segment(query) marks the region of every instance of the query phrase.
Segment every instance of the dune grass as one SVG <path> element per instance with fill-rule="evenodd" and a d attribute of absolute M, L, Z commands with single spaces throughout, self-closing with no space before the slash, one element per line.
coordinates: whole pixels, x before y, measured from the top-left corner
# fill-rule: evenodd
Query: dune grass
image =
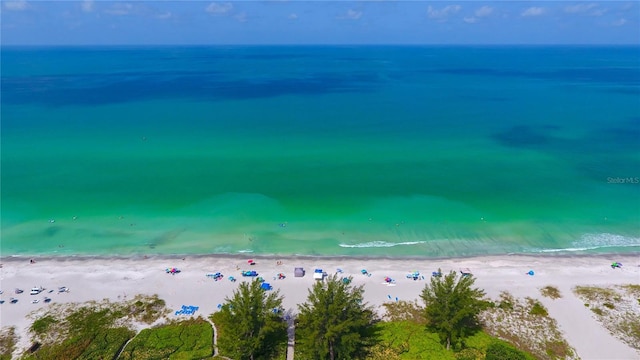
<path fill-rule="evenodd" d="M 160 326 L 142 330 L 135 338 L 128 343 L 118 359 L 127 360 L 134 360 L 191 359 L 201 359 L 213 357 L 213 329 L 210 323 L 200 317 L 197 318 L 181 321 L 176 321 Z"/>
<path fill-rule="evenodd" d="M 15 349 L 16 344 L 17 340 L 17 335 L 15 331 L 15 327 L 5 327 L 0 330 L 0 360 L 10 360 L 12 356 L 12 353 Z"/>
<path fill-rule="evenodd" d="M 133 322 L 149 324 L 157 320 L 166 314 L 164 301 L 155 296 L 137 296 L 133 300 L 113 303 L 106 300 L 101 302 L 89 302 L 81 304 L 74 303 L 53 305 L 42 312 L 34 314 L 35 318 L 30 328 L 32 336 L 32 343 L 37 345 L 33 347 L 34 351 L 25 353 L 22 359 L 114 359 L 125 343 L 135 335 L 132 325 Z"/>
<path fill-rule="evenodd" d="M 530 353 L 537 358 L 545 360 L 560 359 L 578 359 L 575 350 L 569 346 L 558 327 L 556 321 L 548 316 L 547 309 L 538 301 L 531 298 L 517 299 L 508 293 L 503 292 L 493 307 L 482 314 L 482 318 L 486 331 L 492 335 L 505 340 L 521 349 Z"/>
<path fill-rule="evenodd" d="M 598 321 L 614 335 L 632 347 L 636 349 L 640 350 L 640 285 L 636 284 L 629 284 L 625 285 L 606 287 L 584 286 L 579 286 L 573 289 L 574 293 L 588 305 Z"/>
<path fill-rule="evenodd" d="M 550 286 L 546 286 L 542 288 L 541 287 L 540 291 L 543 296 L 553 299 L 558 299 L 562 297 L 560 291 L 556 287 Z"/>

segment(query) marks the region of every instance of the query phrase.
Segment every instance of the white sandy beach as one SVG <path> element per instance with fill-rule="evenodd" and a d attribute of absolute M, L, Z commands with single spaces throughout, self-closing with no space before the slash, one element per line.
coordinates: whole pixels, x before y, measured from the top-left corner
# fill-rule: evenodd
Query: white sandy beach
<path fill-rule="evenodd" d="M 306 300 L 307 290 L 313 283 L 313 270 L 319 267 L 331 275 L 340 267 L 346 275 L 353 275 L 355 284 L 364 284 L 366 301 L 376 307 L 390 299 L 416 300 L 433 271 L 441 268 L 443 272 L 469 268 L 477 278 L 476 285 L 484 289 L 489 297 L 495 298 L 502 291 L 508 291 L 515 296 L 537 298 L 548 308 L 550 316 L 555 318 L 569 343 L 575 348 L 582 359 L 640 359 L 640 354 L 614 337 L 592 317 L 591 312 L 570 290 L 577 285 L 591 285 L 640 284 L 640 255 L 610 256 L 552 257 L 509 256 L 430 260 L 406 259 L 276 258 L 254 258 L 258 264 L 249 267 L 245 261 L 250 258 L 210 256 L 131 258 L 42 258 L 31 264 L 28 258 L 2 258 L 0 273 L 1 288 L 4 292 L 0 297 L 6 302 L 0 306 L 0 325 L 15 326 L 21 336 L 20 347 L 28 346 L 27 327 L 31 324 L 25 316 L 34 310 L 48 306 L 41 300 L 46 296 L 52 297 L 52 302 L 80 302 L 108 298 L 114 300 L 130 298 L 137 294 L 157 294 L 165 300 L 169 309 L 178 310 L 183 305 L 200 306 L 196 315 L 206 316 L 216 311 L 217 307 L 243 280 L 239 270 L 255 270 L 284 295 L 284 304 L 287 309 L 297 309 L 296 305 Z M 539 289 L 549 284 L 561 290 L 562 298 L 555 301 L 541 296 Z M 426 279 L 416 281 L 406 278 L 407 273 L 418 270 Z M 221 271 L 225 277 L 222 281 L 215 281 L 205 275 Z M 301 278 L 294 277 L 294 267 L 305 267 L 306 275 Z M 38 295 L 29 295 L 32 286 L 43 286 L 46 290 Z M 177 267 L 182 271 L 172 276 L 164 271 L 167 267 Z M 384 283 L 385 275 L 395 279 L 396 283 L 390 287 Z M 619 269 L 613 269 L 609 266 L 613 260 L 625 264 Z M 273 280 L 278 272 L 287 275 L 285 280 Z M 69 292 L 57 293 L 60 286 L 68 286 Z M 20 300 L 15 304 L 8 303 L 11 296 Z M 15 288 L 22 288 L 25 292 L 16 296 Z M 361 275 L 361 269 L 367 269 L 371 276 Z M 239 280 L 233 283 L 227 279 L 232 275 Z M 530 270 L 536 271 L 534 276 L 525 275 Z M 40 299 L 39 304 L 32 304 L 32 299 Z M 276 265 L 280 259 L 284 264 Z"/>

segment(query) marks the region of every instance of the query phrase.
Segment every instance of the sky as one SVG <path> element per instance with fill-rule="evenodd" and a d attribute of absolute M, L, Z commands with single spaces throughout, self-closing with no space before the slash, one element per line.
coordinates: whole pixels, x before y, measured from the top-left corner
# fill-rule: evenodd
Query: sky
<path fill-rule="evenodd" d="M 0 8 L 1 45 L 151 45 L 308 44 L 524 44 L 640 44 L 640 1 L 590 1 L 584 2 L 562 1 L 392 1 L 298 1 L 294 0 L 248 1 L 63 1 L 2 0 Z"/>

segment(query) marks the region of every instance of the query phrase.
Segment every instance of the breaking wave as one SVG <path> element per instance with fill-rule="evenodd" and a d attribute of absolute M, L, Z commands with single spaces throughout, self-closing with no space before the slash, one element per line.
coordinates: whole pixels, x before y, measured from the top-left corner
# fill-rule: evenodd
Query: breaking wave
<path fill-rule="evenodd" d="M 581 236 L 580 240 L 577 240 L 571 243 L 571 247 L 558 249 L 541 249 L 535 251 L 537 252 L 545 253 L 558 252 L 569 252 L 584 251 L 611 248 L 634 247 L 640 247 L 640 238 L 619 235 L 607 233 L 602 233 L 600 234 L 585 234 Z"/>
<path fill-rule="evenodd" d="M 382 248 L 399 246 L 406 245 L 416 245 L 426 243 L 426 241 L 416 241 L 406 242 L 394 243 L 382 241 L 375 241 L 371 242 L 362 243 L 354 244 L 339 244 L 340 247 L 347 248 Z"/>

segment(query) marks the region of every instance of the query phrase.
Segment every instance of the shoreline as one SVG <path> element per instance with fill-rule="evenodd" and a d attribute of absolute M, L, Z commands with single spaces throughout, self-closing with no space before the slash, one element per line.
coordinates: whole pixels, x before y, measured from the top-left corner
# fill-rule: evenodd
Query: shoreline
<path fill-rule="evenodd" d="M 227 259 L 232 260 L 241 259 L 255 259 L 268 260 L 272 259 L 305 261 L 310 260 L 319 260 L 330 261 L 334 260 L 355 261 L 408 261 L 436 261 L 459 260 L 485 260 L 509 258 L 554 259 L 578 259 L 585 258 L 618 259 L 623 258 L 640 259 L 640 251 L 636 252 L 581 254 L 572 254 L 558 252 L 534 253 L 516 253 L 489 255 L 450 256 L 444 257 L 400 256 L 368 256 L 346 255 L 289 255 L 242 253 L 238 254 L 215 253 L 205 254 L 143 254 L 121 255 L 86 255 L 82 254 L 74 255 L 18 255 L 0 256 L 0 263 L 19 262 L 32 259 L 36 261 L 64 261 L 75 260 L 79 261 L 94 260 L 175 260 L 196 259 Z"/>

